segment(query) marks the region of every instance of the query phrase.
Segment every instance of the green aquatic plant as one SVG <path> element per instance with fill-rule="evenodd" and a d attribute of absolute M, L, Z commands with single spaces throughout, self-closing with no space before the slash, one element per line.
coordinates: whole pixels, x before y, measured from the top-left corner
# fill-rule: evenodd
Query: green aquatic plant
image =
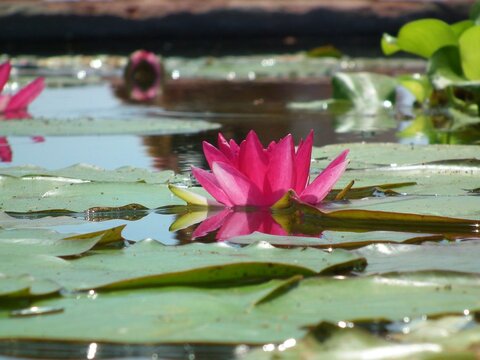
<path fill-rule="evenodd" d="M 391 55 L 401 51 L 422 57 L 427 60 L 427 74 L 429 82 L 434 91 L 429 95 L 430 106 L 450 106 L 459 108 L 466 112 L 478 113 L 480 101 L 480 50 L 480 27 L 475 5 L 472 10 L 471 19 L 462 21 L 452 24 L 436 19 L 422 19 L 409 22 L 402 27 L 396 37 L 389 34 L 384 34 L 381 41 L 382 50 L 387 55 Z M 413 92 L 418 102 L 424 102 L 427 98 L 423 95 L 415 91 Z M 424 84 L 423 89 L 428 89 L 428 85 Z"/>

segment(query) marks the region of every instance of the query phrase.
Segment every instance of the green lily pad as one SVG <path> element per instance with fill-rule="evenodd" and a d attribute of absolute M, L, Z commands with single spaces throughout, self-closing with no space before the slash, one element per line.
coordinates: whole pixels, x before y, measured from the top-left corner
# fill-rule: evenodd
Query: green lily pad
<path fill-rule="evenodd" d="M 218 124 L 211 123 L 201 120 L 184 120 L 164 118 L 150 119 L 96 119 L 90 118 L 68 119 L 45 119 L 37 118 L 35 119 L 25 119 L 14 121 L 3 122 L 0 131 L 0 136 L 50 136 L 93 135 L 112 135 L 122 134 L 137 135 L 154 134 L 158 135 L 175 134 L 181 133 L 184 134 L 220 128 Z"/>
<path fill-rule="evenodd" d="M 270 344 L 250 352 L 242 359 L 251 360 L 265 360 L 272 359 L 284 360 L 303 359 L 307 358 L 312 360 L 323 359 L 363 359 L 372 358 L 379 353 L 383 359 L 393 358 L 402 360 L 415 359 L 427 359 L 431 360 L 451 358 L 460 359 L 471 359 L 475 352 L 466 346 L 443 346 L 437 342 L 393 342 L 371 334 L 360 328 L 340 328 L 325 324 L 316 329 L 312 330 L 308 335 L 298 341 L 294 339 L 290 339 L 277 346 Z"/>
<path fill-rule="evenodd" d="M 79 225 L 88 223 L 84 220 L 68 216 L 55 216 L 57 217 L 48 216 L 36 219 L 15 218 L 3 212 L 0 212 L 0 229 L 34 229 L 47 228 L 56 226 L 73 225 Z"/>
<path fill-rule="evenodd" d="M 280 288 L 285 287 L 285 282 L 277 281 L 262 284 L 222 289 L 183 287 L 169 287 L 78 295 L 34 302 L 35 306 L 62 308 L 64 312 L 32 318 L 5 318 L 6 312 L 0 313 L 0 339 L 22 339 L 56 341 L 64 340 L 127 343 L 181 343 L 252 344 L 282 343 L 287 339 L 300 337 L 306 334 L 305 326 L 317 324 L 322 321 L 337 322 L 342 321 L 391 320 L 449 313 L 463 313 L 465 309 L 476 311 L 480 309 L 480 282 L 478 277 L 444 273 L 420 273 L 414 274 L 350 278 L 312 278 L 301 281 L 287 292 L 278 292 Z M 121 309 L 112 316 L 112 309 Z"/>
<path fill-rule="evenodd" d="M 91 181 L 104 182 L 144 182 L 150 184 L 163 184 L 174 178 L 174 172 L 169 170 L 154 172 L 145 169 L 130 167 L 123 167 L 112 170 L 107 170 L 96 166 L 85 164 L 77 164 L 66 168 L 51 170 L 31 165 L 14 167 L 6 167 L 0 168 L 0 175 L 5 175 L 24 178 L 35 177 L 53 177 Z"/>
<path fill-rule="evenodd" d="M 11 298 L 19 298 L 41 296 L 57 293 L 61 288 L 60 286 L 51 280 L 45 279 L 39 281 L 32 277 L 31 276 L 21 275 L 13 277 L 5 277 L 0 275 L 0 299 Z"/>
<path fill-rule="evenodd" d="M 91 182 L 87 180 L 60 177 L 40 176 L 18 178 L 9 176 L 0 176 L 0 183 L 4 191 L 0 200 L 0 210 L 12 212 L 28 212 L 52 210 L 58 210 L 80 212 L 95 207 L 119 207 L 135 203 L 150 208 L 154 208 L 162 206 L 181 204 L 181 201 L 174 197 L 165 184 L 152 184 L 141 182 Z"/>
<path fill-rule="evenodd" d="M 383 166 L 397 166 L 404 165 L 419 164 L 436 161 L 456 159 L 471 159 L 478 158 L 480 151 L 480 146 L 424 145 L 414 145 L 387 143 L 373 144 L 361 143 L 328 145 L 320 148 L 314 148 L 312 156 L 316 159 L 320 159 L 313 165 L 323 168 L 336 156 L 342 151 L 346 149 L 351 149 L 348 157 L 350 161 L 348 169 L 362 169 Z M 383 181 L 378 183 L 384 183 L 386 179 Z"/>
<path fill-rule="evenodd" d="M 239 236 L 228 239 L 229 242 L 239 244 L 251 244 L 260 241 L 264 241 L 273 245 L 290 246 L 314 246 L 318 248 L 339 248 L 358 247 L 374 243 L 420 243 L 426 241 L 442 240 L 445 237 L 436 235 L 415 233 L 386 231 L 351 232 L 345 231 L 333 231 L 325 230 L 318 236 L 307 237 L 303 236 L 287 236 L 271 235 L 257 232 L 247 235 Z"/>
<path fill-rule="evenodd" d="M 193 244 L 179 247 L 169 246 L 146 240 L 122 250 L 109 250 L 90 252 L 87 256 L 67 261 L 58 259 L 53 267 L 48 264 L 56 261 L 49 256 L 43 264 L 42 257 L 29 254 L 26 249 L 13 242 L 0 253 L 0 272 L 8 276 L 17 276 L 23 274 L 31 274 L 40 279 L 52 280 L 70 290 L 122 287 L 133 287 L 175 284 L 203 284 L 224 282 L 229 283 L 236 281 L 248 281 L 291 276 L 299 274 L 307 276 L 325 272 L 333 272 L 337 269 L 342 270 L 361 267 L 365 264 L 362 258 L 342 250 L 329 253 L 315 249 L 306 249 L 288 250 L 256 245 L 241 249 L 237 249 L 216 245 Z M 49 253 L 56 253 L 52 248 Z M 68 241 L 78 241 L 74 239 Z"/>
<path fill-rule="evenodd" d="M 35 254 L 43 254 L 63 257 L 83 254 L 96 246 L 116 242 L 123 241 L 121 233 L 125 225 L 118 227 L 86 234 L 72 234 L 68 235 L 45 229 L 26 229 L 0 230 L 0 253 L 4 256 L 10 255 L 27 256 Z M 15 259 L 19 262 L 18 266 L 21 267 L 21 263 L 20 259 Z"/>
<path fill-rule="evenodd" d="M 440 270 L 464 272 L 469 273 L 480 273 L 480 264 L 476 261 L 480 255 L 480 242 L 476 241 L 471 242 L 447 244 L 424 244 L 421 246 L 401 244 L 376 244 L 365 247 L 356 251 L 357 254 L 366 258 L 368 263 L 365 274 L 392 272 L 397 271 L 402 272 L 409 271 L 432 270 Z"/>

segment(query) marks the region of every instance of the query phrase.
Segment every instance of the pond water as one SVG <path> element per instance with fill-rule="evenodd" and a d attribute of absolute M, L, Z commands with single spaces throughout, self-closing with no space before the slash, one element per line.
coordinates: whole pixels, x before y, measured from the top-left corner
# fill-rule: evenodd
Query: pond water
<path fill-rule="evenodd" d="M 393 112 L 389 121 L 369 124 L 368 117 L 339 121 L 327 111 L 290 111 L 286 107 L 273 112 L 265 112 L 256 109 L 257 104 L 239 102 L 238 99 L 232 99 L 231 104 L 222 103 L 222 112 L 214 112 L 218 105 L 214 92 L 202 105 L 202 109 L 197 111 L 198 101 L 193 98 L 181 99 L 181 110 L 171 110 L 152 105 L 132 104 L 116 96 L 109 79 L 96 80 L 94 84 L 59 86 L 55 79 L 59 73 L 47 73 L 47 80 L 58 85 L 46 89 L 38 99 L 28 108 L 34 118 L 59 119 L 98 118 L 111 120 L 114 127 L 115 120 L 133 118 L 152 119 L 161 123 L 163 119 L 200 120 L 220 124 L 220 129 L 201 131 L 191 134 L 155 135 L 140 136 L 124 134 L 120 135 L 45 136 L 44 141 L 38 142 L 29 137 L 12 136 L 7 138 L 13 153 L 11 162 L 2 162 L 0 166 L 15 166 L 34 165 L 49 169 L 60 169 L 76 164 L 88 164 L 111 170 L 125 166 L 144 168 L 155 171 L 168 170 L 189 174 L 191 165 L 203 168 L 207 167 L 202 148 L 202 141 L 216 143 L 219 130 L 228 138 L 243 139 L 251 129 L 255 130 L 265 144 L 291 133 L 297 141 L 306 136 L 312 128 L 315 132 L 314 145 L 319 146 L 330 144 L 365 141 L 372 142 L 397 142 L 396 130 L 403 125 L 394 119 Z M 151 213 L 137 221 L 119 220 L 95 222 L 90 225 L 57 227 L 55 230 L 67 233 L 78 231 L 84 232 L 102 230 L 128 222 L 125 231 L 131 240 L 140 240 L 146 238 L 162 239 L 163 243 L 171 245 L 190 241 L 190 233 L 172 233 L 168 229 L 175 219 L 175 214 L 163 213 Z M 247 88 L 239 90 L 238 94 L 252 91 L 250 83 Z M 116 80 L 121 76 L 121 69 L 113 73 Z"/>
<path fill-rule="evenodd" d="M 228 138 L 243 139 L 251 129 L 255 130 L 264 144 L 292 133 L 296 143 L 313 129 L 315 133 L 315 146 L 355 142 L 381 142 L 428 143 L 428 136 L 410 137 L 400 137 L 398 132 L 413 122 L 411 118 L 400 116 L 392 108 L 386 108 L 382 116 L 367 114 L 338 117 L 325 110 L 292 110 L 277 103 L 272 104 L 260 94 L 256 96 L 255 87 L 250 84 L 242 90 L 241 85 L 237 86 L 236 93 L 248 92 L 249 103 L 242 103 L 232 98 L 231 104 L 210 82 L 205 91 L 205 102 L 201 103 L 187 92 L 177 104 L 171 101 L 165 106 L 134 104 L 118 96 L 116 85 L 121 77 L 122 67 L 117 67 L 106 77 L 91 83 L 69 84 L 65 86 L 48 87 L 28 110 L 34 118 L 57 119 L 106 119 L 114 127 L 116 122 L 126 119 L 146 119 L 158 122 L 190 120 L 219 124 L 219 128 L 167 135 L 133 135 L 129 134 L 103 135 L 45 135 L 41 140 L 27 136 L 8 136 L 7 140 L 12 152 L 12 159 L 7 162 L 0 163 L 0 167 L 35 165 L 52 171 L 81 163 L 111 170 L 126 166 L 146 169 L 157 172 L 170 169 L 179 175 L 180 181 L 191 183 L 190 169 L 191 165 L 203 168 L 208 167 L 202 152 L 202 141 L 216 143 L 218 130 Z M 171 358 L 206 359 L 213 358 L 227 358 L 244 353 L 246 347 L 220 346 L 149 346 L 46 343 L 5 341 L 0 343 L 0 354 L 17 357 L 64 358 Z M 84 212 L 67 214 L 75 218 L 89 222 L 53 225 L 48 228 L 65 234 L 93 232 L 126 224 L 123 235 L 133 242 L 145 239 L 154 239 L 166 245 L 190 244 L 193 231 L 191 227 L 175 232 L 170 230 L 171 226 L 179 221 L 182 212 L 173 206 L 152 210 L 144 210 L 133 212 L 100 214 Z M 365 325 L 371 332 L 380 333 L 387 331 L 403 332 L 402 322 L 395 323 L 388 328 L 381 321 Z M 334 238 L 335 229 L 323 232 L 315 246 L 323 247 Z M 404 234 L 406 240 L 428 235 L 417 229 Z M 271 220 L 245 216 L 239 220 L 251 223 Z M 376 189 L 373 196 L 389 202 L 385 194 Z M 15 214 L 18 218 L 41 218 L 44 214 L 24 215 Z M 216 242 L 215 236 L 205 236 L 202 242 Z M 377 235 L 382 238 L 388 229 L 380 229 Z M 52 73 L 50 81 L 54 82 L 58 74 Z M 307 237 L 302 240 L 311 245 Z M 245 245 L 238 241 L 235 246 Z"/>

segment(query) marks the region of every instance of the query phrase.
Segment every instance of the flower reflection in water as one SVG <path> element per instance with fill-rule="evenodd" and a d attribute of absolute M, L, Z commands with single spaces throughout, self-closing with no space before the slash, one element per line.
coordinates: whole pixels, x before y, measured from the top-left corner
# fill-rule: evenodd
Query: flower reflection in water
<path fill-rule="evenodd" d="M 191 239 L 196 240 L 204 237 L 210 234 L 215 234 L 216 241 L 225 241 L 235 237 L 251 234 L 257 232 L 270 235 L 287 236 L 320 236 L 322 231 L 321 226 L 313 227 L 307 224 L 301 224 L 301 219 L 293 213 L 284 213 L 273 212 L 269 209 L 251 209 L 209 208 L 191 210 L 185 207 L 186 212 L 180 215 L 170 227 L 170 231 L 177 231 L 188 228 L 193 225 L 198 224 L 191 234 Z M 295 222 L 294 231 L 292 231 L 292 222 Z"/>
<path fill-rule="evenodd" d="M 44 78 L 40 77 L 31 82 L 14 94 L 0 94 L 0 121 L 30 119 L 31 117 L 27 110 L 28 105 L 39 96 L 45 87 Z M 13 157 L 13 152 L 7 138 L 5 137 L 0 137 L 0 162 L 11 162 Z M 8 61 L 0 65 L 0 90 L 3 90 L 9 79 L 12 67 L 9 61 Z M 44 138 L 40 136 L 36 136 L 31 139 L 36 143 L 44 141 Z"/>

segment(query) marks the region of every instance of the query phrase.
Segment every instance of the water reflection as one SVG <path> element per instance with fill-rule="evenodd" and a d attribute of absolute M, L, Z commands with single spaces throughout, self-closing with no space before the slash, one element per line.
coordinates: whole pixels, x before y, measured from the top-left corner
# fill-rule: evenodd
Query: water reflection
<path fill-rule="evenodd" d="M 199 223 L 195 230 L 191 234 L 191 239 L 193 240 L 204 237 L 209 234 L 215 232 L 215 239 L 219 241 L 227 240 L 238 236 L 247 235 L 257 232 L 273 235 L 288 235 L 288 233 L 273 217 L 269 209 L 265 210 L 256 210 L 236 211 L 227 208 L 214 211 L 201 210 L 188 212 L 177 218 L 170 228 L 173 231 L 181 230 L 194 224 Z"/>

